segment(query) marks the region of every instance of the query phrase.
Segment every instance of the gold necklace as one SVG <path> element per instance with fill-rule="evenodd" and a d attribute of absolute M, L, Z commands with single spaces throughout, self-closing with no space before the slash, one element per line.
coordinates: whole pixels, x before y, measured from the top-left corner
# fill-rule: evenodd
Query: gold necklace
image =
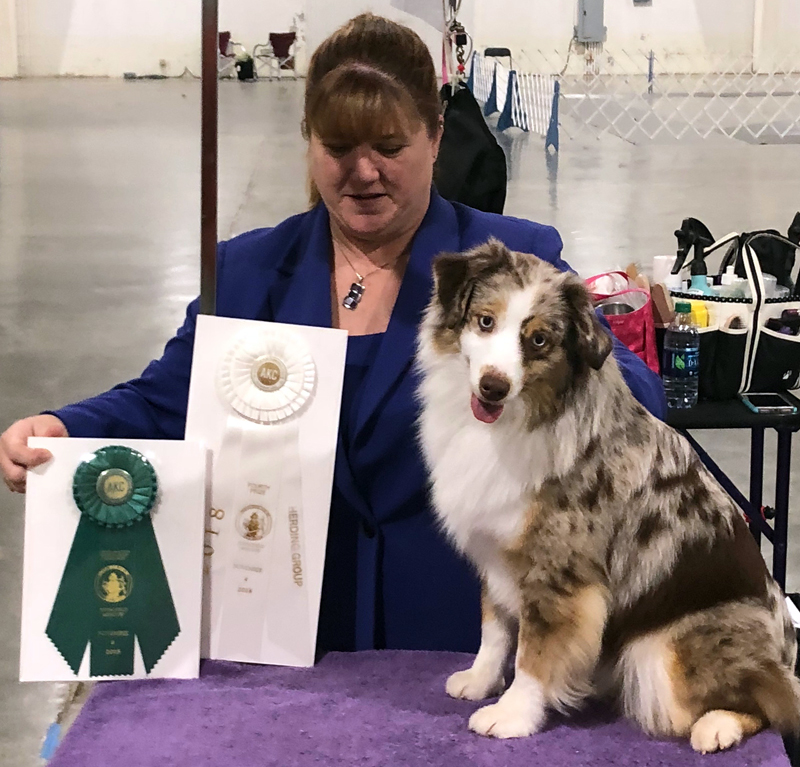
<path fill-rule="evenodd" d="M 376 267 L 370 271 L 363 275 L 357 270 L 344 251 L 343 249 L 341 253 L 347 263 L 356 275 L 357 281 L 352 283 L 348 292 L 342 302 L 342 306 L 349 310 L 355 310 L 358 306 L 362 299 L 365 289 L 364 281 L 373 274 L 396 264 L 404 254 L 402 253 L 392 262 Z"/>

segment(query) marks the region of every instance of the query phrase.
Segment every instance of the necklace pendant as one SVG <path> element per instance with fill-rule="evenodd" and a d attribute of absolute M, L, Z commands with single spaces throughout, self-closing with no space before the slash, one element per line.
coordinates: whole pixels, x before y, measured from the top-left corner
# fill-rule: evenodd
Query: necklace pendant
<path fill-rule="evenodd" d="M 342 300 L 342 306 L 349 310 L 355 310 L 361 301 L 365 288 L 363 284 L 357 282 L 353 282 L 346 297 Z"/>

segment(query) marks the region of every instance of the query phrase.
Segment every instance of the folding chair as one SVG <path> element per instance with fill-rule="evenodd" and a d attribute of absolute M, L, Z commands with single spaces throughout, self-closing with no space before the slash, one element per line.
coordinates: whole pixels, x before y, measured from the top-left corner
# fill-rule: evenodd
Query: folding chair
<path fill-rule="evenodd" d="M 254 61 L 255 78 L 267 77 L 265 78 L 272 80 L 272 63 L 275 57 L 272 51 L 272 46 L 268 43 L 263 44 L 256 44 L 253 49 L 252 54 Z"/>
<path fill-rule="evenodd" d="M 263 69 L 267 69 L 269 79 L 275 77 L 282 78 L 283 71 L 290 71 L 293 79 L 297 79 L 296 65 L 293 47 L 296 41 L 296 32 L 287 32 L 283 33 L 269 33 L 269 43 L 257 44 L 253 50 L 253 57 L 255 61 L 256 70 L 259 75 Z"/>
<path fill-rule="evenodd" d="M 489 47 L 484 50 L 484 58 L 508 58 L 508 66 L 509 70 L 513 70 L 513 61 L 510 49 L 502 47 Z"/>
<path fill-rule="evenodd" d="M 236 70 L 235 65 L 238 52 L 247 52 L 242 44 L 231 40 L 231 31 L 218 32 L 218 76 L 221 78 L 236 76 Z"/>

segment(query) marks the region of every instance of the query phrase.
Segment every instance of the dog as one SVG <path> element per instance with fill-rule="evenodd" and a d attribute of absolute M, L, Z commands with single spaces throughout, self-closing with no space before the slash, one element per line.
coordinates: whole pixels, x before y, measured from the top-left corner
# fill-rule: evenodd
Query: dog
<path fill-rule="evenodd" d="M 443 254 L 434 259 L 434 291 L 420 326 L 418 348 L 421 447 L 431 477 L 433 506 L 450 542 L 475 564 L 482 582 L 482 638 L 472 667 L 449 677 L 445 692 L 456 698 L 479 700 L 503 693 L 498 701 L 477 710 L 469 720 L 470 730 L 499 738 L 529 736 L 542 728 L 548 707 L 560 711 L 578 707 L 589 695 L 613 695 L 624 713 L 651 735 L 688 737 L 695 751 L 708 752 L 728 748 L 767 726 L 789 733 L 800 729 L 800 686 L 795 678 L 796 637 L 780 589 L 769 574 L 742 515 L 680 435 L 648 412 L 632 395 L 612 354 L 613 340 L 599 322 L 588 291 L 577 276 L 493 240 L 465 254 Z M 505 670 L 513 658 L 513 682 L 506 688 Z"/>

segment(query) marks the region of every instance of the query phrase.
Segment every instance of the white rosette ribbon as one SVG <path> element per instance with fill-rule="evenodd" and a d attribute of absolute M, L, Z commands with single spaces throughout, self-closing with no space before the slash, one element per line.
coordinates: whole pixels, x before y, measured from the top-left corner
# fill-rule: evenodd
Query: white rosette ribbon
<path fill-rule="evenodd" d="M 301 412 L 312 396 L 316 381 L 316 370 L 313 359 L 305 343 L 300 337 L 286 331 L 271 328 L 261 331 L 248 331 L 237 336 L 225 355 L 218 370 L 217 383 L 221 396 L 240 416 L 259 424 L 277 424 Z"/>
<path fill-rule="evenodd" d="M 264 329 L 249 329 L 236 336 L 221 358 L 216 381 L 220 398 L 231 408 L 214 472 L 214 505 L 217 518 L 222 510 L 217 541 L 221 556 L 213 558 L 212 581 L 224 584 L 211 601 L 212 643 L 225 658 L 254 662 L 261 661 L 264 644 L 285 649 L 289 657 L 309 638 L 310 622 L 307 589 L 304 576 L 305 554 L 303 545 L 301 467 L 299 440 L 301 418 L 314 396 L 317 367 L 303 337 L 278 325 L 265 323 Z"/>

